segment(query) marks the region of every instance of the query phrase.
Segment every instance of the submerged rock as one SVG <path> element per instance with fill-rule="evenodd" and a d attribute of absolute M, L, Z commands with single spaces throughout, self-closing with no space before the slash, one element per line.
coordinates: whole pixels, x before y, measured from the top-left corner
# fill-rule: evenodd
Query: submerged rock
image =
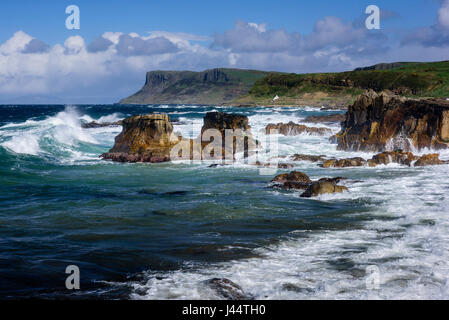
<path fill-rule="evenodd" d="M 348 190 L 347 187 L 336 185 L 342 180 L 347 179 L 342 177 L 330 178 L 323 178 L 317 181 L 312 181 L 306 174 L 296 171 L 292 172 L 278 175 L 271 181 L 274 182 L 273 187 L 278 188 L 289 190 L 302 190 L 306 191 L 300 197 L 312 197 L 317 196 L 321 194 L 328 193 L 337 193 L 342 192 Z"/>
<path fill-rule="evenodd" d="M 320 156 L 312 155 L 296 154 L 290 157 L 294 161 L 303 161 L 318 162 L 325 161 L 326 157 L 325 155 L 318 155 Z"/>
<path fill-rule="evenodd" d="M 380 152 L 390 149 L 401 149 L 407 151 L 415 149 L 431 148 L 440 149 L 449 147 L 449 101 L 441 99 L 409 99 L 387 92 L 377 93 L 371 89 L 362 94 L 348 110 L 341 132 L 335 138 L 339 150 L 357 150 Z"/>
<path fill-rule="evenodd" d="M 297 171 L 291 171 L 293 172 L 281 174 L 275 177 L 272 181 L 273 182 L 279 183 L 292 182 L 311 183 L 311 179 L 304 173 Z"/>
<path fill-rule="evenodd" d="M 219 296 L 225 299 L 230 300 L 249 300 L 250 298 L 243 290 L 239 285 L 226 278 L 214 278 L 206 281 L 204 283 L 210 288 Z"/>
<path fill-rule="evenodd" d="M 331 130 L 327 128 L 323 128 L 309 127 L 299 124 L 295 124 L 294 122 L 290 122 L 286 124 L 282 123 L 274 124 L 268 124 L 265 130 L 267 134 L 271 134 L 271 130 L 278 130 L 280 134 L 287 136 L 293 136 L 298 135 L 304 133 L 310 134 L 323 135 L 330 134 Z"/>
<path fill-rule="evenodd" d="M 439 159 L 439 155 L 437 154 L 428 154 L 419 158 L 414 164 L 414 166 L 418 166 L 437 165 L 441 165 L 447 162 L 445 162 Z"/>
<path fill-rule="evenodd" d="M 315 197 L 324 194 L 343 193 L 341 192 L 348 191 L 348 188 L 344 186 L 340 186 L 336 184 L 337 183 L 331 180 L 320 180 L 310 184 L 306 190 L 301 196 L 302 197 L 310 198 L 311 197 Z"/>
<path fill-rule="evenodd" d="M 338 168 L 353 167 L 357 167 L 362 166 L 366 164 L 366 160 L 362 158 L 358 157 L 354 157 L 356 158 L 338 159 L 333 159 L 325 160 L 322 165 L 323 168 L 338 167 Z"/>
<path fill-rule="evenodd" d="M 390 163 L 395 163 L 404 165 L 411 166 L 412 162 L 416 160 L 419 157 L 417 157 L 410 152 L 402 152 L 395 151 L 391 152 L 384 152 L 373 156 L 372 159 L 368 160 L 369 167 L 370 166 L 376 166 L 382 164 L 386 165 Z"/>

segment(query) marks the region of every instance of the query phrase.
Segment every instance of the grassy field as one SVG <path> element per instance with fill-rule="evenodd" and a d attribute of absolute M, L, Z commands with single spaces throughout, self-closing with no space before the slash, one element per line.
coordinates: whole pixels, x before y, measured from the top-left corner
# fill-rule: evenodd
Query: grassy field
<path fill-rule="evenodd" d="M 237 104 L 278 105 L 344 105 L 352 102 L 363 90 L 372 89 L 377 91 L 390 90 L 398 94 L 410 97 L 432 97 L 445 98 L 449 97 L 449 61 L 422 63 L 396 63 L 393 67 L 382 70 L 364 70 L 336 73 L 296 74 L 271 74 L 257 81 L 247 95 L 240 97 L 233 102 Z M 276 95 L 280 98 L 274 102 L 273 99 Z"/>

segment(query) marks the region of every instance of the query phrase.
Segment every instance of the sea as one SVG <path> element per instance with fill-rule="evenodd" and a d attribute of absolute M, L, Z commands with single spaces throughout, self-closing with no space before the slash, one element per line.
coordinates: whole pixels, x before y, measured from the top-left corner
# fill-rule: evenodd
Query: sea
<path fill-rule="evenodd" d="M 357 168 L 325 169 L 312 162 L 294 162 L 284 157 L 296 154 L 322 155 L 339 158 L 354 157 L 372 158 L 372 153 L 341 151 L 323 135 L 277 136 L 279 161 L 295 164 L 293 169 L 278 170 L 269 175 L 242 159 L 228 166 L 210 166 L 210 162 L 192 161 L 156 164 L 138 163 L 116 163 L 98 158 L 112 147 L 122 128 L 118 126 L 84 129 L 81 124 L 93 121 L 101 123 L 118 121 L 132 115 L 154 113 L 168 113 L 174 122 L 174 130 L 186 137 L 198 137 L 206 112 L 217 111 L 248 116 L 252 131 L 264 145 L 264 128 L 268 123 L 288 122 L 303 123 L 305 117 L 345 112 L 311 107 L 246 108 L 190 105 L 1 105 L 0 110 L 0 298 L 89 299 L 223 299 L 218 293 L 205 283 L 211 278 L 226 278 L 239 285 L 248 297 L 264 300 L 327 299 L 449 299 L 449 166 L 409 167 L 396 164 Z M 304 172 L 313 179 L 328 177 L 346 177 L 347 192 L 307 199 L 300 197 L 300 192 L 270 188 L 270 182 L 275 175 L 293 170 Z M 80 290 L 67 290 L 67 266 L 78 266 L 80 273 Z M 338 123 L 307 125 L 327 127 L 335 134 L 341 129 Z M 449 160 L 449 152 L 442 151 L 439 158 Z M 433 150 L 421 150 L 420 155 Z"/>

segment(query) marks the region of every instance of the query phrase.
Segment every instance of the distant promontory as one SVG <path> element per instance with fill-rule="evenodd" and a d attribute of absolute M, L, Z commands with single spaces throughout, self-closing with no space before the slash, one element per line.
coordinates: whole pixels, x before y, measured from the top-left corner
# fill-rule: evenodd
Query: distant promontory
<path fill-rule="evenodd" d="M 364 90 L 373 90 L 377 92 L 388 90 L 397 95 L 415 98 L 449 98 L 449 61 L 423 63 L 419 62 L 408 62 L 384 63 L 368 67 L 362 67 L 348 72 L 329 73 L 300 74 L 224 68 L 210 69 L 202 72 L 184 71 L 152 71 L 147 73 L 145 85 L 136 93 L 120 101 L 121 104 L 193 104 L 216 105 L 261 106 L 312 106 L 345 107 L 353 103 Z"/>

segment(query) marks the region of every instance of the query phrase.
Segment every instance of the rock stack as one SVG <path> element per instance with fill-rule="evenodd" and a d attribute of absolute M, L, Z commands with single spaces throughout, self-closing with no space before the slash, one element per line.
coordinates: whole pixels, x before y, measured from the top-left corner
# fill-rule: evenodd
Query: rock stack
<path fill-rule="evenodd" d="M 441 99 L 410 99 L 387 92 L 377 93 L 372 89 L 362 94 L 348 110 L 341 132 L 335 138 L 339 150 L 368 151 L 377 152 L 390 151 L 398 149 L 406 151 L 420 150 L 424 148 L 443 149 L 449 147 L 449 101 Z"/>

